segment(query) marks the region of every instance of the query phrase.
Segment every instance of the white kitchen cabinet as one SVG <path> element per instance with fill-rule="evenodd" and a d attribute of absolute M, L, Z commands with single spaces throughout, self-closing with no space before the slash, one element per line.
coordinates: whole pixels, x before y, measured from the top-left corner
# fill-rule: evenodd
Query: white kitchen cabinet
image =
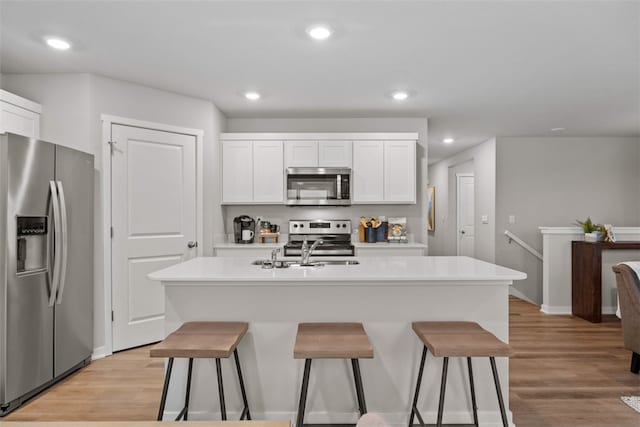
<path fill-rule="evenodd" d="M 282 141 L 253 141 L 253 202 L 269 202 L 284 203 L 283 158 L 283 145 Z"/>
<path fill-rule="evenodd" d="M 34 138 L 40 138 L 40 117 L 42 110 L 40 105 L 6 91 L 0 89 L 0 133 L 8 132 Z"/>
<path fill-rule="evenodd" d="M 384 201 L 389 202 L 416 203 L 416 145 L 415 141 L 384 141 Z"/>
<path fill-rule="evenodd" d="M 352 199 L 354 203 L 365 203 L 378 202 L 384 199 L 384 141 L 354 141 L 353 150 L 353 169 L 352 173 L 353 185 L 353 195 Z"/>
<path fill-rule="evenodd" d="M 318 141 L 285 141 L 285 167 L 318 167 Z"/>
<path fill-rule="evenodd" d="M 335 167 L 352 168 L 352 141 L 318 141 L 318 167 Z"/>
<path fill-rule="evenodd" d="M 236 141 L 226 142 L 222 142 L 222 203 L 253 203 L 253 147 L 251 141 Z"/>
<path fill-rule="evenodd" d="M 222 141 L 222 204 L 241 204 L 266 203 L 283 204 L 284 197 L 283 141 Z"/>
<path fill-rule="evenodd" d="M 355 141 L 353 152 L 353 170 L 354 190 L 353 199 L 354 203 L 370 204 L 381 203 L 410 204 L 416 202 L 416 141 Z"/>

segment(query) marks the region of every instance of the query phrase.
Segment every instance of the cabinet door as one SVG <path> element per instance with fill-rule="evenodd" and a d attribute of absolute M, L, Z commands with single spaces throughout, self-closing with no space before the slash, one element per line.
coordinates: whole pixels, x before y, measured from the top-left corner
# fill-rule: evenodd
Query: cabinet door
<path fill-rule="evenodd" d="M 416 203 L 416 145 L 415 141 L 384 141 L 384 201 L 389 202 Z"/>
<path fill-rule="evenodd" d="M 284 188 L 283 147 L 282 141 L 255 141 L 253 144 L 253 200 L 256 202 L 283 202 Z"/>
<path fill-rule="evenodd" d="M 352 141 L 318 141 L 318 167 L 345 167 L 352 168 Z"/>
<path fill-rule="evenodd" d="M 231 203 L 252 202 L 253 198 L 253 160 L 252 143 L 248 141 L 231 141 L 222 143 L 222 203 Z"/>
<path fill-rule="evenodd" d="M 383 201 L 383 191 L 384 187 L 383 172 L 384 150 L 382 141 L 355 141 L 353 147 L 353 169 L 352 173 L 354 182 L 353 189 L 354 190 L 353 199 L 353 203 L 373 203 Z"/>
<path fill-rule="evenodd" d="M 20 135 L 33 138 L 40 138 L 40 114 L 16 106 L 0 100 L 0 133 L 9 132 Z"/>
<path fill-rule="evenodd" d="M 318 145 L 317 141 L 286 141 L 284 145 L 285 147 L 285 167 L 318 167 Z"/>

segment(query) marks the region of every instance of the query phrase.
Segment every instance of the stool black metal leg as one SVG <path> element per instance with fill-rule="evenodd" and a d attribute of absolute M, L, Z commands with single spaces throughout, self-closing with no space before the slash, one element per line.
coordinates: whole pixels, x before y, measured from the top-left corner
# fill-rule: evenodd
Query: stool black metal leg
<path fill-rule="evenodd" d="M 632 373 L 637 374 L 640 372 L 640 354 L 633 351 L 632 356 L 630 370 Z"/>
<path fill-rule="evenodd" d="M 245 388 L 242 374 L 239 359 L 237 349 L 234 349 L 234 357 L 237 371 L 238 375 L 241 392 L 244 406 L 243 410 L 243 414 L 241 415 L 240 420 L 244 418 L 245 415 L 247 420 L 251 420 L 251 417 L 247 398 Z"/>
<path fill-rule="evenodd" d="M 221 418 L 223 421 L 227 420 L 226 410 L 225 405 L 223 382 L 221 366 L 221 362 L 219 358 L 215 358 L 216 365 L 218 385 L 219 397 L 221 413 Z"/>
<path fill-rule="evenodd" d="M 478 427 L 478 421 L 477 408 L 474 381 L 471 357 L 467 357 L 468 370 L 471 396 L 474 422 L 474 427 Z"/>
<path fill-rule="evenodd" d="M 351 359 L 353 371 L 357 397 L 360 413 L 361 416 L 367 413 L 366 403 L 363 388 L 361 374 L 359 364 L 359 359 Z"/>
<path fill-rule="evenodd" d="M 426 359 L 427 351 L 427 347 L 423 346 L 422 356 L 419 368 L 418 374 L 415 391 L 412 405 L 409 420 L 408 427 L 412 427 L 414 418 L 414 415 L 418 414 L 417 407 L 418 398 L 422 379 Z M 424 426 L 424 423 L 420 415 L 418 418 L 422 426 Z"/>
<path fill-rule="evenodd" d="M 497 369 L 494 357 L 490 357 L 490 361 L 496 390 L 501 414 L 503 426 L 508 427 L 508 423 L 503 399 L 500 385 L 499 380 Z"/>
<path fill-rule="evenodd" d="M 448 357 L 444 357 L 443 362 L 442 374 L 440 394 L 438 410 L 437 421 L 437 427 L 442 427 L 442 423 L 444 402 L 446 389 L 446 385 L 448 365 L 449 359 Z"/>
<path fill-rule="evenodd" d="M 193 362 L 193 358 L 189 358 L 188 368 L 187 381 L 185 397 L 184 410 L 184 421 L 188 421 L 188 409 L 189 405 L 190 393 L 192 374 Z"/>
<path fill-rule="evenodd" d="M 174 359 L 169 357 L 168 363 L 167 370 L 165 374 L 164 384 L 162 394 L 159 411 L 157 418 L 158 421 L 162 421 L 165 407 L 167 394 L 171 375 L 173 364 Z"/>
<path fill-rule="evenodd" d="M 312 359 L 305 359 L 304 373 L 303 376 L 301 391 L 299 404 L 297 416 L 296 427 L 303 427 L 303 422 L 306 403 L 307 392 L 308 388 L 309 377 Z"/>

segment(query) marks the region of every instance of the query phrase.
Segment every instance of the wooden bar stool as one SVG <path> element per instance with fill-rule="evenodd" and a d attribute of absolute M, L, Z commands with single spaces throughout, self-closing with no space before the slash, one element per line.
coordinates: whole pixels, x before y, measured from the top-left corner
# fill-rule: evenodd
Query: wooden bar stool
<path fill-rule="evenodd" d="M 294 359 L 305 359 L 304 371 L 297 417 L 296 427 L 304 427 L 304 416 L 311 363 L 312 359 L 351 359 L 356 393 L 360 415 L 364 415 L 367 411 L 359 364 L 359 359 L 364 358 L 373 359 L 373 348 L 361 323 L 300 323 L 298 327 L 294 352 Z"/>
<path fill-rule="evenodd" d="M 216 363 L 217 378 L 222 421 L 227 419 L 221 366 L 221 358 L 229 358 L 233 352 L 244 406 L 240 418 L 251 420 L 237 349 L 238 344 L 248 330 L 248 323 L 242 322 L 203 322 L 187 322 L 150 350 L 150 357 L 164 357 L 169 358 L 157 420 L 161 421 L 163 417 L 174 358 L 189 358 L 184 407 L 174 420 L 188 420 L 188 412 L 193 364 L 193 358 L 214 358 Z"/>
<path fill-rule="evenodd" d="M 417 406 L 419 393 L 427 352 L 428 350 L 436 357 L 443 357 L 443 364 L 437 420 L 437 426 L 442 427 L 442 422 L 448 365 L 449 357 L 466 357 L 468 370 L 474 423 L 471 425 L 478 427 L 478 421 L 475 391 L 471 357 L 489 357 L 499 404 L 503 426 L 508 427 L 508 423 L 495 361 L 495 357 L 509 357 L 510 347 L 478 324 L 473 322 L 413 322 L 412 327 L 414 331 L 423 343 L 423 349 L 408 426 L 413 427 L 414 414 L 422 427 L 426 426 Z"/>

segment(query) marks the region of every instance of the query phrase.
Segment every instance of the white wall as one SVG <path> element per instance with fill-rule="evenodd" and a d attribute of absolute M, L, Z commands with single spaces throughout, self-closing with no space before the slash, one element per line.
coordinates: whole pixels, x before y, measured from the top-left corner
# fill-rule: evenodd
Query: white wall
<path fill-rule="evenodd" d="M 492 139 L 431 165 L 429 169 L 429 184 L 435 186 L 436 199 L 435 208 L 435 230 L 430 232 L 429 241 L 430 255 L 456 255 L 457 232 L 456 227 L 456 173 L 465 172 L 473 172 L 475 176 L 474 182 L 475 238 L 475 257 L 490 262 L 494 262 L 495 256 L 495 224 L 496 170 L 495 157 L 496 141 Z M 488 216 L 488 224 L 483 224 L 480 220 L 483 215 Z"/>
<path fill-rule="evenodd" d="M 260 216 L 285 226 L 290 219 L 331 218 L 352 220 L 355 226 L 360 216 L 370 217 L 382 215 L 407 217 L 409 233 L 413 234 L 416 241 L 427 243 L 426 224 L 427 141 L 428 120 L 424 118 L 312 118 L 306 119 L 284 118 L 259 119 L 255 118 L 228 118 L 226 127 L 228 132 L 416 132 L 420 135 L 417 147 L 417 203 L 413 205 L 357 205 L 339 208 L 332 207 L 322 208 L 311 208 L 275 206 L 225 206 L 225 224 L 227 233 L 232 233 L 232 222 L 234 217 L 244 213 L 256 218 Z"/>
<path fill-rule="evenodd" d="M 577 219 L 584 219 L 589 216 L 598 223 L 610 223 L 616 226 L 640 226 L 640 138 L 611 138 L 603 137 L 598 138 L 498 138 L 496 152 L 497 157 L 496 230 L 496 263 L 526 272 L 529 278 L 514 283 L 514 288 L 527 298 L 539 304 L 542 300 L 542 263 L 521 248 L 514 244 L 509 245 L 503 234 L 507 228 L 536 249 L 542 252 L 542 236 L 538 230 L 538 226 L 569 226 Z M 508 215 L 515 215 L 516 224 L 509 224 Z"/>
<path fill-rule="evenodd" d="M 223 232 L 222 214 L 219 207 L 218 146 L 218 135 L 224 128 L 225 118 L 211 101 L 197 99 L 126 82 L 88 74 L 44 74 L 22 75 L 4 74 L 2 81 L 4 89 L 43 104 L 41 131 L 42 139 L 69 146 L 94 154 L 96 167 L 95 222 L 94 347 L 97 353 L 105 352 L 105 305 L 104 301 L 102 229 L 104 222 L 101 203 L 102 165 L 101 151 L 102 137 L 100 115 L 106 114 L 178 126 L 200 129 L 204 130 L 204 243 L 205 255 L 210 255 L 214 235 Z"/>

